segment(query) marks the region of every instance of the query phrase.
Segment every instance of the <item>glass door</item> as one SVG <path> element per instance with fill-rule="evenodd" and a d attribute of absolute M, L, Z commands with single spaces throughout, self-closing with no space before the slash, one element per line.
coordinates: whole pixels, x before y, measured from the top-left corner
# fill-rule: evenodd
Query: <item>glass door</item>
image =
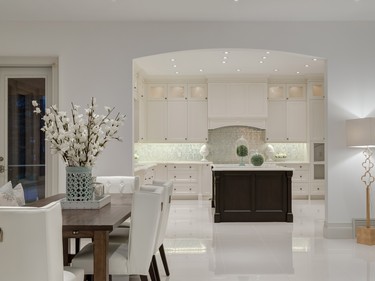
<path fill-rule="evenodd" d="M 43 123 L 40 116 L 33 113 L 32 101 L 37 100 L 41 108 L 45 108 L 47 95 L 51 90 L 51 68 L 0 68 L 0 96 L 1 101 L 0 106 L 1 117 L 0 126 L 1 135 L 0 140 L 0 156 L 2 160 L 0 163 L 0 183 L 4 183 L 8 181 L 12 181 L 13 186 L 19 183 L 23 184 L 26 202 L 31 202 L 45 197 L 46 193 L 46 150 L 44 133 L 40 130 Z"/>

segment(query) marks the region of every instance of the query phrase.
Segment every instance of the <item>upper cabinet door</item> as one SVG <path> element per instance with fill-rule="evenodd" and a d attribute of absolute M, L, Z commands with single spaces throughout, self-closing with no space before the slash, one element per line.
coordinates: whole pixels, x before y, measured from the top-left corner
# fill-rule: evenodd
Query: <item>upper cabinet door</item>
<path fill-rule="evenodd" d="M 207 84 L 188 84 L 188 100 L 207 100 L 208 98 L 207 88 Z"/>
<path fill-rule="evenodd" d="M 168 100 L 186 100 L 187 98 L 187 84 L 168 84 Z"/>
<path fill-rule="evenodd" d="M 147 99 L 150 100 L 162 100 L 167 99 L 167 85 L 165 84 L 148 84 L 147 87 Z"/>

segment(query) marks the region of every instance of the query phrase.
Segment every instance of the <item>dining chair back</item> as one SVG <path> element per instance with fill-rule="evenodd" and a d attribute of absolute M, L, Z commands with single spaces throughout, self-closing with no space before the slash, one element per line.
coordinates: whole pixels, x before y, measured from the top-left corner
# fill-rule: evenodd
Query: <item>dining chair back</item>
<path fill-rule="evenodd" d="M 137 176 L 100 176 L 96 177 L 96 182 L 99 182 L 104 184 L 104 192 L 107 193 L 133 193 L 138 190 L 139 190 L 139 177 Z"/>
<path fill-rule="evenodd" d="M 162 187 L 157 187 L 147 191 L 141 190 L 134 192 L 132 200 L 131 218 L 128 243 L 110 243 L 108 251 L 109 261 L 109 275 L 140 275 L 142 280 L 146 280 L 149 272 L 151 276 L 151 262 L 154 252 L 156 239 L 163 207 L 162 203 L 164 194 Z M 72 259 L 72 266 L 84 268 L 86 274 L 93 274 L 93 243 L 89 243 Z"/>
<path fill-rule="evenodd" d="M 64 268 L 72 272 L 64 272 L 63 261 L 62 236 L 62 220 L 61 207 L 59 202 L 54 202 L 41 208 L 31 207 L 0 207 L 0 279 L 8 281 L 18 281 L 22 280 L 35 281 L 83 281 L 84 270 Z"/>

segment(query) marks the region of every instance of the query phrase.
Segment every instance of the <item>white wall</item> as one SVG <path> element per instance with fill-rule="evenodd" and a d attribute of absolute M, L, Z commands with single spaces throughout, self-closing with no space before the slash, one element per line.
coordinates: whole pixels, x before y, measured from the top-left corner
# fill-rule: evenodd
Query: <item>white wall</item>
<path fill-rule="evenodd" d="M 96 96 L 99 104 L 116 105 L 117 109 L 129 115 L 122 133 L 125 143 L 111 143 L 99 160 L 96 170 L 97 174 L 131 174 L 132 168 L 132 116 L 131 75 L 133 58 L 172 51 L 207 48 L 251 48 L 286 51 L 327 58 L 328 122 L 328 177 L 326 235 L 331 236 L 339 236 L 349 231 L 352 218 L 364 217 L 364 190 L 359 179 L 362 172 L 360 164 L 362 159 L 360 153 L 345 147 L 345 120 L 359 116 L 375 115 L 375 57 L 373 53 L 375 49 L 374 23 L 260 23 L 0 23 L 0 56 L 59 56 L 59 79 L 60 105 L 67 108 L 71 100 L 84 105 L 91 96 Z M 64 190 L 63 176 L 59 189 Z"/>

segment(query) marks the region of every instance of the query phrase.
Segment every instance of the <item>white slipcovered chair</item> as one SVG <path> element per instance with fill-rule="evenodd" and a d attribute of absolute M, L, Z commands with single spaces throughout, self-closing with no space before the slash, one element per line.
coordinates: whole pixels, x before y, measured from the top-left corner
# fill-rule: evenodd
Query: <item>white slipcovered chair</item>
<path fill-rule="evenodd" d="M 155 254 L 159 251 L 163 264 L 166 275 L 169 276 L 170 274 L 165 252 L 163 242 L 165 237 L 168 221 L 170 209 L 171 199 L 173 191 L 173 181 L 153 181 L 153 183 L 141 186 L 139 190 L 146 191 L 151 190 L 156 187 L 161 187 L 164 189 L 163 208 L 162 216 L 160 220 L 160 224 L 158 228 L 158 232 L 156 240 L 154 254 L 152 259 L 157 276 L 156 280 L 160 280 L 158 268 L 156 262 Z M 129 229 L 119 228 L 113 231 L 108 239 L 112 243 L 127 243 L 128 239 Z"/>
<path fill-rule="evenodd" d="M 96 182 L 103 183 L 104 185 L 104 192 L 107 193 L 133 193 L 138 190 L 139 190 L 139 177 L 135 176 L 97 176 L 96 178 Z"/>
<path fill-rule="evenodd" d="M 140 275 L 142 281 L 148 280 L 148 272 L 153 279 L 154 276 L 153 266 L 151 262 L 154 253 L 155 243 L 163 207 L 162 202 L 164 194 L 164 189 L 160 187 L 156 187 L 151 191 L 145 191 L 141 190 L 134 192 L 132 201 L 131 220 L 129 231 L 129 238 L 128 243 L 110 243 L 108 252 L 109 260 L 109 275 Z M 79 267 L 85 269 L 85 274 L 89 275 L 93 275 L 93 242 L 83 247 L 72 260 L 73 267 Z"/>
<path fill-rule="evenodd" d="M 0 279 L 5 281 L 19 281 L 23 280 L 32 281 L 83 281 L 84 275 L 84 270 L 70 267 L 63 267 L 62 228 L 62 222 L 61 207 L 59 202 L 55 202 L 40 208 L 32 207 L 0 207 Z"/>

